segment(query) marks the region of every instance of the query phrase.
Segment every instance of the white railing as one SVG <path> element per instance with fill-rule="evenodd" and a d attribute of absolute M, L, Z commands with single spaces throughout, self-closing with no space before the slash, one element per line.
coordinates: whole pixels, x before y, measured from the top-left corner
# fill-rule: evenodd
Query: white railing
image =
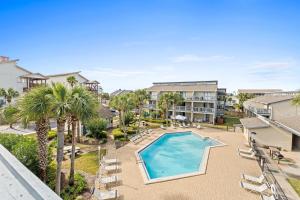
<path fill-rule="evenodd" d="M 200 97 L 194 96 L 192 97 L 186 97 L 185 99 L 189 101 L 216 101 L 216 97 L 208 97 L 202 96 Z"/>
<path fill-rule="evenodd" d="M 252 112 L 256 114 L 263 115 L 270 115 L 271 114 L 271 110 L 270 109 L 258 108 L 257 108 L 250 106 L 247 108 Z"/>
<path fill-rule="evenodd" d="M 194 112 L 207 113 L 214 113 L 214 108 L 210 108 L 200 107 L 194 107 L 193 110 Z"/>

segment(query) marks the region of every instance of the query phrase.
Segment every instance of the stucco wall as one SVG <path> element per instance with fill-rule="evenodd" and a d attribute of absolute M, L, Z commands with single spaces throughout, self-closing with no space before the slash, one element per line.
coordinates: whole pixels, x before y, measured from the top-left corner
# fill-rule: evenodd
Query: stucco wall
<path fill-rule="evenodd" d="M 296 106 L 292 105 L 291 100 L 290 101 L 286 101 L 275 103 L 271 105 L 272 113 L 271 119 L 274 120 L 280 120 L 278 119 L 283 118 L 297 116 L 297 115 L 300 116 L 300 106 L 298 109 L 298 113 L 296 112 L 297 110 Z"/>
<path fill-rule="evenodd" d="M 23 91 L 23 87 L 25 87 L 25 83 L 21 82 L 20 78 L 19 77 L 23 75 L 28 74 L 27 72 L 20 69 L 16 67 L 16 62 L 10 62 L 6 63 L 1 63 L 0 66 L 0 88 L 6 88 L 4 89 L 12 88 L 20 93 L 24 92 Z"/>
<path fill-rule="evenodd" d="M 75 75 L 58 76 L 53 77 L 49 77 L 49 79 L 47 81 L 48 84 L 55 83 L 59 82 L 69 86 L 68 81 L 67 83 L 67 78 L 70 76 L 74 76 L 78 82 L 78 83 L 82 83 L 86 81 L 85 79 L 84 79 L 80 76 L 77 74 L 73 74 Z"/>

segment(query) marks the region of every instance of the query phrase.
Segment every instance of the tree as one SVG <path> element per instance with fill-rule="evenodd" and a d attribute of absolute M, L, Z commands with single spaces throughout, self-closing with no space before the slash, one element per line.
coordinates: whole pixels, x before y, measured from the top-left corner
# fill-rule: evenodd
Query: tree
<path fill-rule="evenodd" d="M 180 104 L 184 101 L 184 99 L 180 93 L 176 92 L 177 93 L 172 93 L 170 97 L 171 103 L 172 101 L 173 109 L 173 118 L 175 122 L 176 112 L 176 106 Z"/>
<path fill-rule="evenodd" d="M 300 94 L 297 95 L 293 98 L 292 103 L 295 107 L 296 105 L 296 114 L 298 114 L 298 106 L 300 106 Z"/>
<path fill-rule="evenodd" d="M 88 91 L 85 88 L 78 86 L 73 88 L 71 92 L 71 96 L 69 101 L 70 107 L 70 114 L 72 122 L 72 141 L 71 160 L 71 164 L 70 173 L 69 184 L 72 185 L 74 184 L 74 176 L 75 158 L 76 130 L 76 125 L 79 120 L 85 122 L 94 117 L 96 113 L 95 113 L 98 108 L 98 104 L 97 100 L 93 94 Z M 78 132 L 77 135 L 77 139 L 80 140 L 80 137 Z"/>
<path fill-rule="evenodd" d="M 60 195 L 61 187 L 61 169 L 64 153 L 63 154 L 64 143 L 64 139 L 65 125 L 67 117 L 67 115 L 70 109 L 69 99 L 70 97 L 70 93 L 68 89 L 62 84 L 58 83 L 52 85 L 52 89 L 53 95 L 52 94 L 53 106 L 53 112 L 55 116 L 57 123 L 57 154 L 56 158 L 57 162 L 56 177 L 56 181 L 55 192 L 59 195 Z"/>
<path fill-rule="evenodd" d="M 107 121 L 105 119 L 99 118 L 95 118 L 86 123 L 86 127 L 89 132 L 90 135 L 98 139 L 105 138 L 106 138 L 106 131 L 105 131 L 107 128 Z"/>
<path fill-rule="evenodd" d="M 47 144 L 48 124 L 48 120 L 52 113 L 52 97 L 51 99 L 52 92 L 51 88 L 43 86 L 34 88 L 24 95 L 20 102 L 20 115 L 23 119 L 23 121 L 27 122 L 31 121 L 35 121 L 36 127 L 36 131 L 38 143 L 38 147 L 39 167 L 40 172 L 39 176 L 42 181 L 46 182 L 47 157 Z"/>
<path fill-rule="evenodd" d="M 71 76 L 67 77 L 67 82 L 70 84 L 71 88 L 75 88 L 74 87 L 78 82 L 78 81 L 74 76 Z"/>
<path fill-rule="evenodd" d="M 169 108 L 171 105 L 172 94 L 170 93 L 165 93 L 163 94 L 159 97 L 158 106 L 161 110 L 163 114 L 164 112 L 164 117 L 167 123 L 167 121 Z"/>
<path fill-rule="evenodd" d="M 17 107 L 12 105 L 9 105 L 3 109 L 2 113 L 4 121 L 10 125 L 8 126 L 12 129 L 13 128 L 13 124 L 17 122 L 18 118 L 18 115 L 19 111 Z"/>
<path fill-rule="evenodd" d="M 141 116 L 145 105 L 150 98 L 150 97 L 148 93 L 145 89 L 141 89 L 134 91 L 133 96 L 133 102 L 135 107 L 137 108 L 138 112 L 138 132 L 140 132 L 140 128 Z"/>
<path fill-rule="evenodd" d="M 14 90 L 13 88 L 8 88 L 10 89 L 6 90 L 3 88 L 1 88 L 0 91 L 0 97 L 4 97 L 7 103 L 10 104 L 13 98 L 15 98 L 19 96 L 19 92 Z"/>
<path fill-rule="evenodd" d="M 243 93 L 239 93 L 237 96 L 237 97 L 239 101 L 238 106 L 234 106 L 240 110 L 243 110 L 244 106 L 243 105 L 246 100 L 247 102 L 247 100 L 255 97 L 254 94 Z"/>

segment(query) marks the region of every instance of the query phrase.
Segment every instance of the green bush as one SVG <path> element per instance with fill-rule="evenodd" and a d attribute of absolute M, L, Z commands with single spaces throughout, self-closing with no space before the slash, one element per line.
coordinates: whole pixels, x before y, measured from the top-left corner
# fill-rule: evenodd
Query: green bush
<path fill-rule="evenodd" d="M 20 135 L 12 134 L 2 134 L 1 132 L 0 137 L 0 144 L 2 144 L 7 150 L 11 152 L 14 145 L 15 145 L 21 141 L 24 140 L 24 136 Z"/>
<path fill-rule="evenodd" d="M 6 107 L 5 107 L 2 114 L 3 114 L 3 118 L 4 122 L 8 123 L 11 127 L 12 125 L 12 124 L 16 123 L 18 119 L 17 113 L 18 115 L 19 111 L 15 106 L 10 105 Z"/>
<path fill-rule="evenodd" d="M 152 123 L 166 124 L 166 120 L 162 119 L 155 119 L 147 118 L 142 120 L 144 120 L 144 121 Z"/>
<path fill-rule="evenodd" d="M 51 130 L 48 132 L 48 140 L 51 140 L 57 137 L 57 131 Z"/>
<path fill-rule="evenodd" d="M 125 113 L 125 125 L 128 126 L 133 123 L 135 122 L 135 118 L 134 113 L 130 112 L 126 112 L 128 113 Z"/>
<path fill-rule="evenodd" d="M 52 162 L 48 165 L 47 170 L 47 185 L 53 190 L 55 190 L 56 181 L 55 177 L 56 179 L 56 162 Z"/>
<path fill-rule="evenodd" d="M 76 197 L 83 193 L 83 192 L 87 187 L 87 183 L 85 179 L 85 177 L 78 173 L 76 173 L 74 177 L 74 185 L 72 186 L 68 185 L 63 191 L 61 194 L 61 197 L 65 200 L 72 200 L 76 199 Z"/>
<path fill-rule="evenodd" d="M 124 134 L 121 130 L 120 128 L 115 128 L 117 129 L 113 129 L 112 134 L 114 137 L 114 139 L 119 139 L 124 138 Z"/>
<path fill-rule="evenodd" d="M 101 118 L 95 118 L 91 120 L 86 124 L 86 127 L 88 131 L 88 135 L 92 136 L 93 137 L 98 139 L 105 138 L 106 138 L 107 135 L 106 134 L 107 125 L 107 121 Z"/>

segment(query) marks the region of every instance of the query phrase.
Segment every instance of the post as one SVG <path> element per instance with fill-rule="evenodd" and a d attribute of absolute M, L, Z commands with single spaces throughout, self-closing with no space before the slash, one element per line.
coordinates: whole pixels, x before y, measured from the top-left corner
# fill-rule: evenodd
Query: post
<path fill-rule="evenodd" d="M 101 164 L 101 146 L 99 144 L 98 149 L 99 162 L 99 167 Z"/>

